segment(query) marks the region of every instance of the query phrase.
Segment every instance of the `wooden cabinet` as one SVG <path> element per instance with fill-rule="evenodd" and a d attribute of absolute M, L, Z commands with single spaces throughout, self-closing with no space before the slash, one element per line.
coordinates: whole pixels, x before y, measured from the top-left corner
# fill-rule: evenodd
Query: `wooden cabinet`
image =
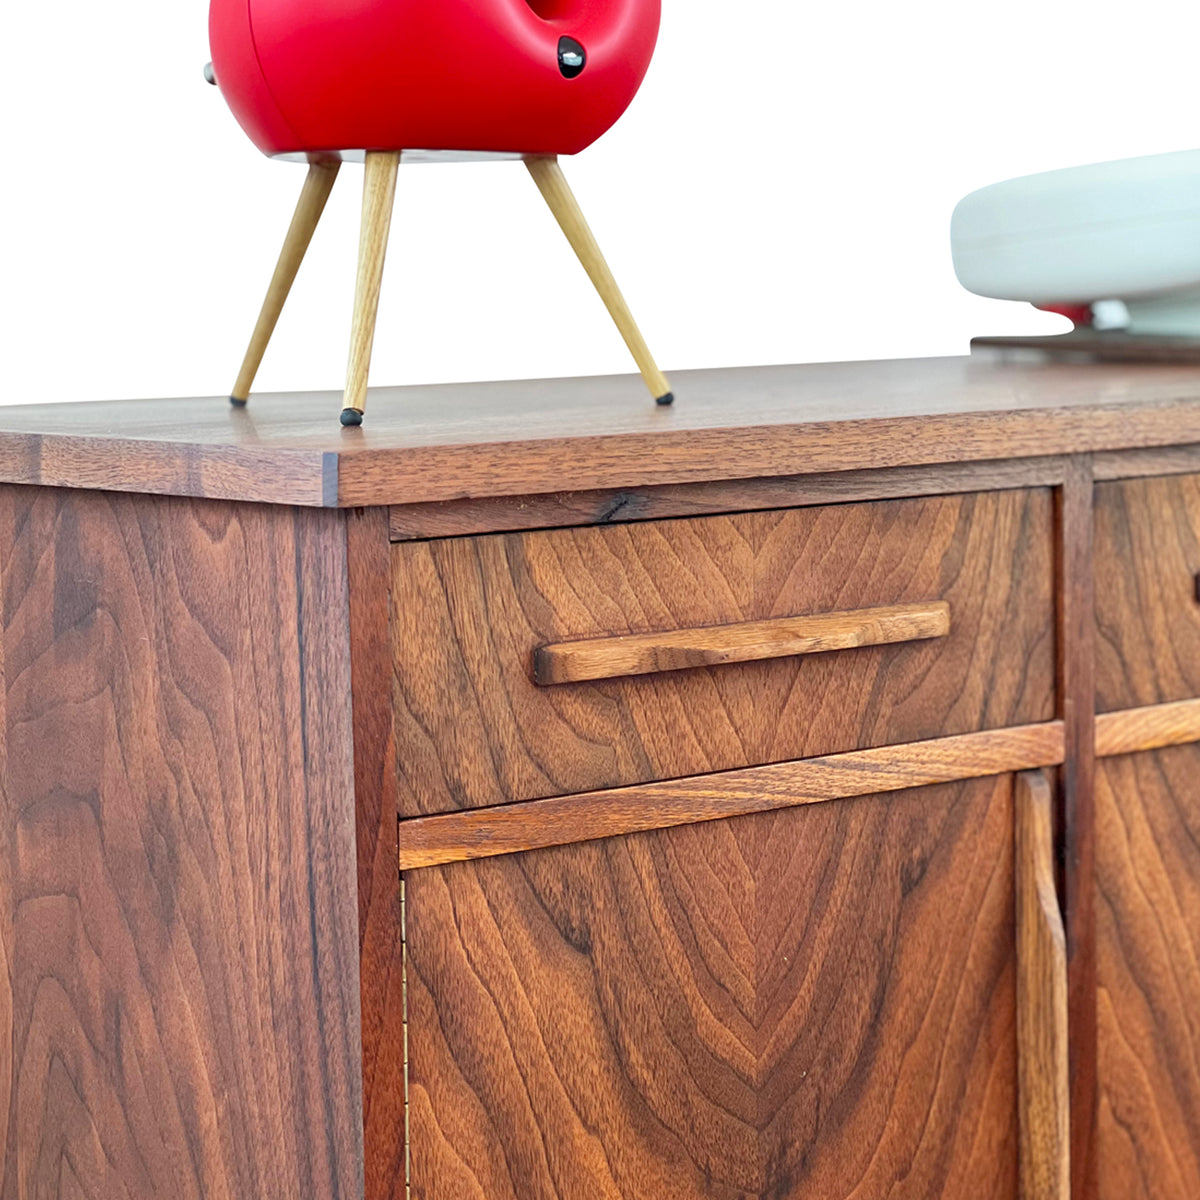
<path fill-rule="evenodd" d="M 975 359 L 679 373 L 674 408 L 657 411 L 620 378 L 380 391 L 361 430 L 330 426 L 328 395 L 261 397 L 232 414 L 216 400 L 0 409 L 0 1195 L 5 1200 L 402 1200 L 1105 1200 L 1200 1196 L 1200 372 L 1192 367 L 998 364 Z"/>

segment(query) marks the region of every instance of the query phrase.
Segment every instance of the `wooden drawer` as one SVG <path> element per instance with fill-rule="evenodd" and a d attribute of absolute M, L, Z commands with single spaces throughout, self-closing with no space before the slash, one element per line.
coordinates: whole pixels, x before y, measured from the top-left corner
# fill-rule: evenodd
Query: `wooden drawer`
<path fill-rule="evenodd" d="M 645 782 L 1048 719 L 1054 717 L 1053 514 L 1050 491 L 1035 489 L 395 544 L 391 552 L 400 810 L 405 816 Z M 922 640 L 554 684 L 534 680 L 535 654 L 552 643 L 719 628 L 722 645 L 746 635 L 745 623 L 841 612 L 948 605 L 949 633 Z M 568 652 L 549 673 L 596 658 Z M 672 650 L 656 662 L 672 666 L 679 660 Z"/>
<path fill-rule="evenodd" d="M 1095 489 L 1095 554 L 1097 641 L 1096 691 L 1098 711 L 1110 711 L 1200 696 L 1200 605 L 1197 601 L 1197 580 L 1200 575 L 1200 474 L 1101 483 Z"/>
<path fill-rule="evenodd" d="M 1098 1198 L 1108 1200 L 1155 1197 L 1161 1200 L 1191 1200 L 1200 1195 L 1200 1047 L 1195 1026 L 1200 1009 L 1200 756 L 1200 746 L 1190 745 L 1099 761 L 1096 769 L 1096 817 L 1098 1085 Z"/>

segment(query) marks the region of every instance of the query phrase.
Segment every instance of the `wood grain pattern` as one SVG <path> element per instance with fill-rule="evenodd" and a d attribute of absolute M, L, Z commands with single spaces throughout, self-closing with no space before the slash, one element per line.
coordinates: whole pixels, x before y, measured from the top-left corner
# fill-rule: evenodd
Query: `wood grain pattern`
<path fill-rule="evenodd" d="M 1081 455 L 1069 459 L 1063 485 L 1057 493 L 1058 704 L 1065 729 L 1065 759 L 1061 774 L 1063 892 L 1068 961 L 1068 993 L 1070 1044 L 1072 1198 L 1076 1200 L 1095 1200 L 1096 1006 L 1094 843 L 1094 771 L 1095 767 L 1094 674 L 1093 480 L 1091 459 Z"/>
<path fill-rule="evenodd" d="M 924 1200 L 936 1196 L 1007 1200 L 1015 1195 L 1017 1163 L 1011 778 L 1002 778 L 738 818 L 415 872 L 407 877 L 413 1200 L 530 1200 L 534 1197 L 681 1200 Z"/>
<path fill-rule="evenodd" d="M 50 434 L 0 431 L 0 483 L 31 484 L 41 486 L 317 506 L 336 505 L 338 470 L 337 456 L 321 451 L 234 444 L 195 446 L 173 444 L 162 417 L 168 413 L 170 427 L 177 427 L 180 408 L 160 402 L 142 401 L 115 406 L 103 402 L 67 406 L 74 410 L 104 410 L 72 413 L 81 427 L 94 422 L 101 427 L 100 435 L 63 433 Z M 227 398 L 213 398 L 203 406 L 204 413 L 221 432 L 260 422 L 270 399 L 255 395 L 254 413 L 231 406 Z M 14 423 L 27 419 L 23 410 L 15 413 Z M 154 436 L 156 428 L 168 436 L 163 441 Z"/>
<path fill-rule="evenodd" d="M 1200 608 L 1196 596 L 1196 579 L 1200 571 L 1200 474 L 1104 483 L 1096 488 L 1096 572 L 1105 584 L 1097 591 L 1097 706 L 1101 712 L 1138 707 L 1200 696 Z"/>
<path fill-rule="evenodd" d="M 364 1143 L 366 1200 L 390 1200 L 404 1197 L 406 1157 L 402 898 L 397 867 L 397 809 L 390 642 L 389 548 L 385 510 L 375 509 L 347 513 L 347 555 L 355 765 L 355 805 L 357 833 Z"/>
<path fill-rule="evenodd" d="M 256 395 L 252 411 L 232 412 L 226 398 L 16 406 L 0 408 L 0 477 L 1 481 L 356 507 L 557 492 L 567 480 L 573 489 L 638 489 L 648 486 L 1035 457 L 1200 442 L 1200 369 L 1156 366 L 997 365 L 960 358 L 676 371 L 672 382 L 689 401 L 664 410 L 648 404 L 636 378 L 627 376 L 372 389 L 372 419 L 358 434 L 345 435 L 329 417 L 339 402 L 335 392 Z"/>
<path fill-rule="evenodd" d="M 1096 756 L 1101 757 L 1115 756 L 1200 741 L 1200 700 L 1187 700 L 1142 708 L 1102 714 L 1096 718 Z"/>
<path fill-rule="evenodd" d="M 1098 982 L 1100 1095 L 1098 1141 L 1098 1196 L 1103 1200 L 1190 1200 L 1200 1194 L 1200 907 L 1200 748 L 1189 746 L 1101 761 L 1097 777 Z"/>
<path fill-rule="evenodd" d="M 248 506 L 0 488 L 0 547 L 3 761 L 0 780 L 0 1193 L 15 1200 L 124 1200 L 358 1197 L 362 1186 L 361 1086 L 344 532 L 340 516 Z"/>
<path fill-rule="evenodd" d="M 419 543 L 393 545 L 400 813 L 409 816 L 599 789 L 1050 719 L 1054 714 L 1052 499 L 1046 490 L 995 493 Z M 533 650 L 546 643 L 835 610 L 945 600 L 955 613 L 952 633 L 941 640 L 540 689 L 529 676 Z"/>
<path fill-rule="evenodd" d="M 764 811 L 1061 764 L 1063 760 L 1063 723 L 1052 723 L 957 736 L 903 746 L 893 746 L 750 769 L 611 790 L 509 804 L 495 808 L 406 819 L 400 822 L 399 863 L 401 871 L 418 868 Z"/>
<path fill-rule="evenodd" d="M 1168 445 L 1200 441 L 1200 369 L 1151 367 L 1134 382 L 1119 376 L 1137 368 L 1096 367 L 1098 378 L 1082 367 L 1008 368 L 960 372 L 953 388 L 942 389 L 950 370 L 929 361 L 863 373 L 860 364 L 753 369 L 746 373 L 672 371 L 673 387 L 689 401 L 665 409 L 645 404 L 645 392 L 626 376 L 590 381 L 576 404 L 577 381 L 535 381 L 514 385 L 487 384 L 482 404 L 472 407 L 462 385 L 416 394 L 417 389 L 376 389 L 372 429 L 365 438 L 337 449 L 337 503 L 342 506 L 412 503 L 461 497 L 554 491 L 567 478 L 580 489 L 623 488 L 704 480 L 893 467 Z M 290 397 L 286 411 L 292 421 L 308 411 L 307 397 Z M 423 428 L 416 420 L 422 409 L 434 416 Z"/>
<path fill-rule="evenodd" d="M 591 491 L 455 500 L 392 506 L 389 510 L 390 536 L 393 542 L 541 528 L 556 528 L 837 503 L 1057 485 L 1063 481 L 1066 458 L 1049 456 L 1035 459 L 855 471 Z"/>
<path fill-rule="evenodd" d="M 950 633 L 950 608 L 945 601 L 789 617 L 656 633 L 558 643 L 536 648 L 533 658 L 534 682 L 543 686 L 787 657 L 939 638 Z"/>
<path fill-rule="evenodd" d="M 1067 961 L 1065 935 L 1056 888 L 1051 786 L 1042 771 L 1018 775 L 1015 793 L 1016 986 L 1017 1008 L 1020 1200 L 1068 1200 L 1071 1184 L 1070 1170 Z"/>

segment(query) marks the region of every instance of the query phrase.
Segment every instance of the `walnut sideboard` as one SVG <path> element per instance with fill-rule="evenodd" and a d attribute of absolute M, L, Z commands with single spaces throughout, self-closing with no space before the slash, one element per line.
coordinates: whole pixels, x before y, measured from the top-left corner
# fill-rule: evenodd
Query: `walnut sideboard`
<path fill-rule="evenodd" d="M 675 408 L 655 408 L 629 377 L 377 390 L 362 429 L 338 428 L 329 394 L 258 396 L 241 412 L 216 399 L 0 408 L 0 1193 L 4 1200 L 872 1200 L 876 1199 L 1198 1200 L 1200 1184 L 1200 368 L 938 359 L 677 373 Z"/>

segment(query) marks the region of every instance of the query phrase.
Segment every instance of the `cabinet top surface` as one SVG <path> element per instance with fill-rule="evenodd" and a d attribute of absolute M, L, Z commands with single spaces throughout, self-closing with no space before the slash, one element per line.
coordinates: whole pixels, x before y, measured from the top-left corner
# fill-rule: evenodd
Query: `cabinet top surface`
<path fill-rule="evenodd" d="M 0 407 L 0 481 L 296 504 L 356 506 L 428 501 L 1011 458 L 1200 442 L 1200 366 L 1014 363 L 966 357 L 736 368 L 674 372 L 675 406 L 657 408 L 634 376 L 374 388 L 363 427 L 344 429 L 336 422 L 341 398 L 334 391 L 255 395 L 246 410 L 233 409 L 225 398 L 116 401 Z"/>

